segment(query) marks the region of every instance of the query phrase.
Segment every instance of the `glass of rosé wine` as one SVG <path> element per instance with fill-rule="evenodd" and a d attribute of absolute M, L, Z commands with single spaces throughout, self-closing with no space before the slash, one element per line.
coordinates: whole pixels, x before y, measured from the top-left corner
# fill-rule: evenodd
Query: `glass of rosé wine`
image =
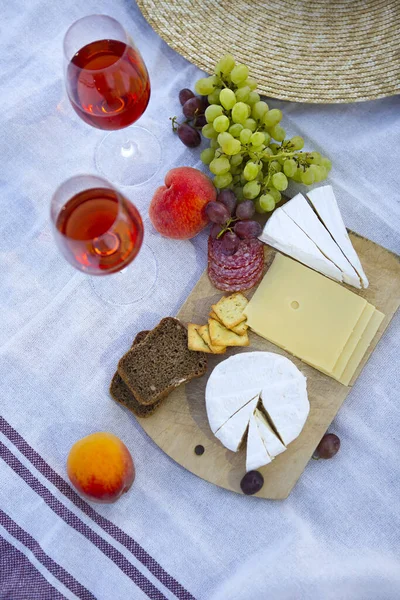
<path fill-rule="evenodd" d="M 82 120 L 94 127 L 112 132 L 103 138 L 96 150 L 95 159 L 97 168 L 107 179 L 120 185 L 127 186 L 140 184 L 151 178 L 158 169 L 161 159 L 161 147 L 156 137 L 144 127 L 129 127 L 141 117 L 147 107 L 150 97 L 150 82 L 147 70 L 139 51 L 120 23 L 107 15 L 98 14 L 83 17 L 72 24 L 66 33 L 64 39 L 65 80 L 68 97 L 74 110 Z"/>
<path fill-rule="evenodd" d="M 64 256 L 73 267 L 92 276 L 91 283 L 96 293 L 104 300 L 113 304 L 128 304 L 138 301 L 148 293 L 155 283 L 157 272 L 155 257 L 151 249 L 143 243 L 144 229 L 141 217 L 135 206 L 110 184 L 100 177 L 91 175 L 80 175 L 68 179 L 56 190 L 51 203 L 51 221 L 57 245 Z"/>

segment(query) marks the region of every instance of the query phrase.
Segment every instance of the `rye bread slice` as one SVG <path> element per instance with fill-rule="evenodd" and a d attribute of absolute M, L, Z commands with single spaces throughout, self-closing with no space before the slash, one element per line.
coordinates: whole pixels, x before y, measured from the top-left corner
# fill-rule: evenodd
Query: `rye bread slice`
<path fill-rule="evenodd" d="M 143 418 L 152 415 L 160 403 L 158 401 L 152 405 L 146 406 L 139 404 L 136 399 L 124 382 L 117 371 L 114 375 L 110 387 L 110 394 L 114 400 L 130 410 L 137 416 Z M 149 332 L 150 331 L 143 331 L 138 333 L 132 345 L 132 347 L 143 341 Z"/>
<path fill-rule="evenodd" d="M 205 374 L 207 367 L 207 359 L 205 353 L 188 350 L 188 340 L 186 328 L 175 318 L 168 317 L 161 320 L 158 326 L 153 329 L 140 344 L 131 348 L 120 360 L 118 366 L 118 371 L 121 377 L 139 403 L 146 406 L 151 405 L 167 396 L 178 386 Z"/>

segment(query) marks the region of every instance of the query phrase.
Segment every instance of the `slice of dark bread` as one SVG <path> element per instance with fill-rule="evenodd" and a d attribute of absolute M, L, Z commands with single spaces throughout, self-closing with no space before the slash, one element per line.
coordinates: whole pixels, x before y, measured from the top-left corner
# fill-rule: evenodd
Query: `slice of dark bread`
<path fill-rule="evenodd" d="M 207 358 L 203 352 L 196 352 L 188 349 L 187 329 L 175 318 L 168 317 L 161 320 L 158 326 L 153 329 L 140 344 L 134 346 L 123 356 L 118 365 L 118 372 L 139 403 L 145 405 L 151 405 L 165 397 L 180 385 L 205 374 L 207 367 Z"/>
<path fill-rule="evenodd" d="M 117 371 L 114 375 L 110 387 L 110 393 L 113 399 L 133 412 L 137 416 L 143 418 L 152 415 L 160 403 L 157 402 L 149 406 L 141 405 L 136 399 L 124 382 Z M 138 333 L 132 345 L 132 347 L 143 341 L 149 332 L 150 331 L 143 331 Z"/>

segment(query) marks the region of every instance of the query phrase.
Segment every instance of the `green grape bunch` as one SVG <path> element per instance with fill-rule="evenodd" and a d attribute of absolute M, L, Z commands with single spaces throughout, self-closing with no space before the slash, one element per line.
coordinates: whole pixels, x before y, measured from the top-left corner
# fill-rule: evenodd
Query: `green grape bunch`
<path fill-rule="evenodd" d="M 195 91 L 201 96 L 206 96 L 209 104 L 204 113 L 207 122 L 201 129 L 202 135 L 209 140 L 209 147 L 201 152 L 201 161 L 207 165 L 214 176 L 213 181 L 216 189 L 232 189 L 239 201 L 254 200 L 256 212 L 262 213 L 273 211 L 276 205 L 281 199 L 281 193 L 287 188 L 289 179 L 308 185 L 325 180 L 331 168 L 331 161 L 317 152 L 303 152 L 304 139 L 298 135 L 286 140 L 286 132 L 281 125 L 282 113 L 279 109 L 271 109 L 256 91 L 257 82 L 249 76 L 248 66 L 241 64 L 237 64 L 231 55 L 227 54 L 216 64 L 214 75 L 200 79 L 195 83 Z"/>

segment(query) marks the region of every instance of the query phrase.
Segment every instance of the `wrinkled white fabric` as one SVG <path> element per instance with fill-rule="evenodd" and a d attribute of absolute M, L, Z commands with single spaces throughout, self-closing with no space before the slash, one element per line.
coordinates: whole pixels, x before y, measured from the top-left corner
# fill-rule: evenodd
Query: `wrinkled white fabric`
<path fill-rule="evenodd" d="M 0 67 L 2 109 L 0 225 L 0 413 L 59 474 L 66 479 L 65 461 L 72 443 L 93 431 L 111 431 L 125 441 L 134 458 L 138 475 L 131 491 L 114 505 L 94 508 L 137 541 L 160 565 L 198 600 L 298 600 L 395 600 L 400 597 L 400 471 L 399 467 L 400 403 L 399 350 L 400 314 L 395 317 L 330 428 L 343 441 L 340 453 L 331 461 L 310 462 L 289 498 L 281 503 L 239 496 L 206 483 L 178 466 L 150 440 L 133 417 L 108 397 L 108 385 L 118 360 L 139 330 L 155 327 L 162 316 L 175 315 L 206 267 L 206 232 L 189 241 L 164 240 L 151 227 L 146 212 L 154 191 L 170 168 L 185 165 L 202 168 L 198 149 L 188 150 L 171 131 L 170 116 L 180 115 L 179 89 L 193 86 L 201 72 L 168 47 L 147 24 L 135 3 L 128 0 L 14 1 L 2 4 Z M 97 12 L 111 14 L 125 25 L 143 54 L 153 84 L 150 105 L 139 122 L 155 133 L 163 146 L 162 168 L 149 183 L 123 191 L 137 205 L 145 220 L 147 242 L 158 257 L 158 282 L 153 294 L 131 306 L 109 306 L 94 294 L 86 276 L 76 271 L 62 258 L 54 242 L 49 225 L 49 203 L 56 186 L 75 173 L 95 173 L 94 148 L 104 134 L 80 121 L 66 99 L 63 81 L 62 39 L 67 28 L 78 17 Z M 267 101 L 285 112 L 283 124 L 291 135 L 304 135 L 307 146 L 327 154 L 335 165 L 330 175 L 347 227 L 400 254 L 400 98 L 395 97 L 362 104 L 322 106 Z M 100 600 L 147 597 L 114 563 L 59 517 L 4 460 L 0 460 L 0 508 L 38 542 L 43 550 Z M 1 440 L 58 500 L 123 554 L 170 599 L 175 596 L 41 474 L 3 434 Z M 43 576 L 68 598 L 77 597 L 40 565 Z M 0 527 L 0 534 L 18 548 L 16 539 Z M 30 550 L 22 550 L 35 563 Z"/>

